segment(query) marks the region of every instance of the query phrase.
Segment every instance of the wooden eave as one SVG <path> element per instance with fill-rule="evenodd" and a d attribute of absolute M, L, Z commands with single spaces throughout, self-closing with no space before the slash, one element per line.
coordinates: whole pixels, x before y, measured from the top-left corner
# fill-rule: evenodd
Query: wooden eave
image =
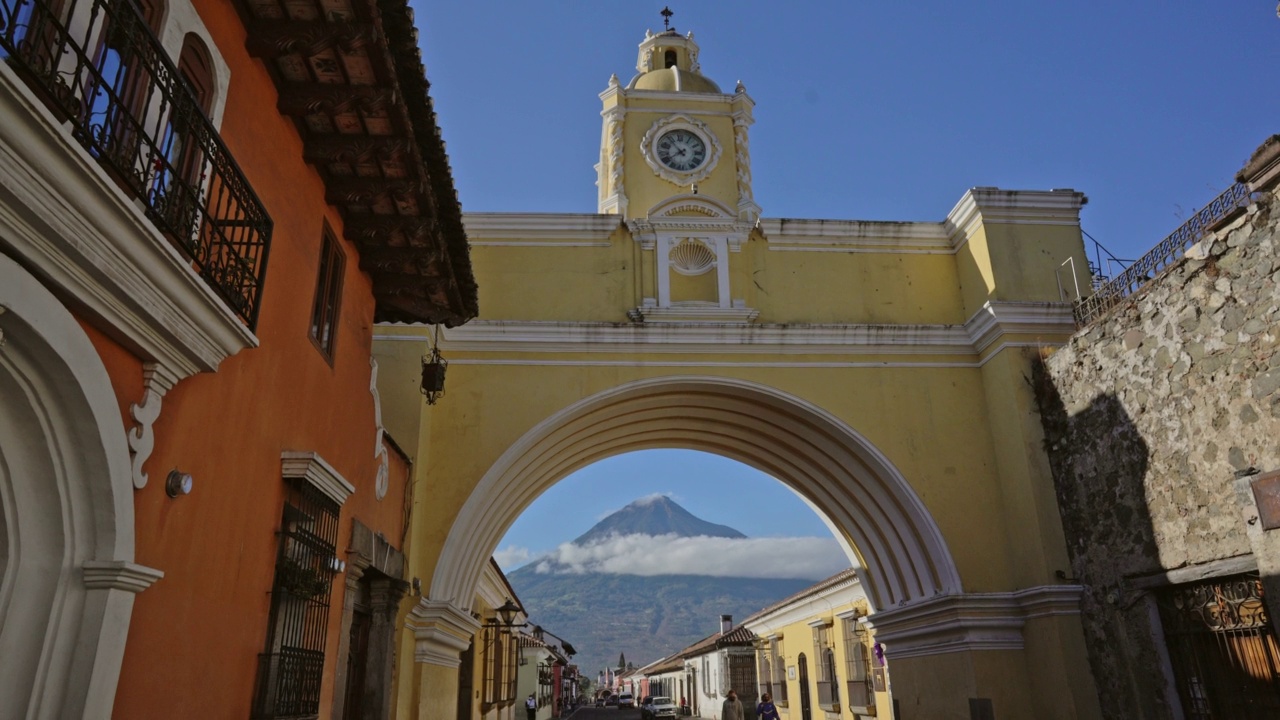
<path fill-rule="evenodd" d="M 247 32 L 246 49 L 266 64 L 279 92 L 277 111 L 294 119 L 304 142 L 304 159 L 315 167 L 326 186 L 326 202 L 340 209 L 345 237 L 359 249 L 361 269 L 371 276 L 376 303 L 375 321 L 459 325 L 477 315 L 477 292 L 459 203 L 429 93 L 412 14 L 405 0 L 236 0 Z"/>

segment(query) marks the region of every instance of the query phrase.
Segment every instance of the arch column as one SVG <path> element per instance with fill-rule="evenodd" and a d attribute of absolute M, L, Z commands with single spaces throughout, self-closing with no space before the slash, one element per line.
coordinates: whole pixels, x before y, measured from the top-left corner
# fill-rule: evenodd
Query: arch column
<path fill-rule="evenodd" d="M 110 718 L 135 595 L 163 576 L 161 572 L 134 563 L 133 487 L 124 429 L 109 378 L 92 344 L 69 311 L 33 276 L 4 255 L 0 255 L 0 535 L 0 634 L 0 694 L 5 709 L 27 718 Z"/>
<path fill-rule="evenodd" d="M 408 612 L 404 626 L 413 635 L 414 653 L 412 680 L 418 698 L 413 717 L 422 720 L 437 720 L 454 717 L 457 713 L 461 654 L 470 646 L 473 636 L 480 630 L 481 624 L 470 612 L 451 603 L 422 599 Z"/>

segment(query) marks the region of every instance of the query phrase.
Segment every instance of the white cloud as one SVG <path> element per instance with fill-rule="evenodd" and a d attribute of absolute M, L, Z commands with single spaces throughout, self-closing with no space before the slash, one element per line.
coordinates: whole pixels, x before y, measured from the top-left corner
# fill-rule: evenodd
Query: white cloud
<path fill-rule="evenodd" d="M 618 535 L 584 546 L 563 543 L 536 566 L 537 572 L 576 574 L 588 573 L 629 574 L 644 576 L 665 575 L 702 575 L 724 577 L 822 579 L 849 567 L 849 560 L 833 538 L 751 538 L 681 537 L 672 534 L 663 536 L 640 535 Z"/>
<path fill-rule="evenodd" d="M 499 567 L 505 572 L 523 565 L 533 558 L 533 554 L 529 549 L 510 544 L 507 548 L 496 551 L 493 555 L 494 560 L 498 563 Z"/>

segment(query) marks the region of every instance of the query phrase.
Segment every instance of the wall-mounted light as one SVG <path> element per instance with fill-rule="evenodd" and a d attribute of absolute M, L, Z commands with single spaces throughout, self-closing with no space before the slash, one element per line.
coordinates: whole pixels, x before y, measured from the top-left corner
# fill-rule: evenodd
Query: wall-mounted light
<path fill-rule="evenodd" d="M 167 495 L 172 498 L 176 498 L 181 495 L 186 495 L 190 494 L 193 488 L 193 476 L 175 469 L 168 474 L 166 480 L 165 487 Z"/>

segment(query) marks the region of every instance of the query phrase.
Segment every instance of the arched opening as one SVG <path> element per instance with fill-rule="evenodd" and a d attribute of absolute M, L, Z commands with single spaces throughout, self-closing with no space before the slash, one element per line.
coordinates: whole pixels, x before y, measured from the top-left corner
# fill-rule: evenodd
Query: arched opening
<path fill-rule="evenodd" d="M 603 458 L 633 450 L 663 447 L 702 450 L 734 459 L 775 477 L 798 491 L 830 525 L 857 568 L 873 608 L 883 608 L 961 590 L 958 572 L 937 526 L 900 473 L 864 437 L 815 405 L 763 385 L 728 378 L 672 377 L 638 381 L 589 397 L 547 418 L 507 450 L 480 480 L 451 527 L 430 585 L 430 600 L 469 610 L 481 570 L 511 524 L 542 492 L 569 473 Z"/>
<path fill-rule="evenodd" d="M 214 97 L 214 75 L 212 58 L 204 42 L 195 33 L 189 33 L 185 36 L 177 67 L 181 76 L 200 108 L 207 116 L 210 112 Z"/>
<path fill-rule="evenodd" d="M 676 51 L 672 49 L 665 50 L 664 59 L 664 68 L 671 68 L 677 66 L 678 62 L 678 55 Z"/>
<path fill-rule="evenodd" d="M 161 573 L 133 564 L 133 501 L 127 447 L 110 381 L 90 341 L 67 310 L 37 280 L 6 257 L 0 256 L 0 423 L 0 621 L 0 693 L 6 707 L 24 717 L 107 717 L 112 707 L 134 595 L 155 581 Z"/>

